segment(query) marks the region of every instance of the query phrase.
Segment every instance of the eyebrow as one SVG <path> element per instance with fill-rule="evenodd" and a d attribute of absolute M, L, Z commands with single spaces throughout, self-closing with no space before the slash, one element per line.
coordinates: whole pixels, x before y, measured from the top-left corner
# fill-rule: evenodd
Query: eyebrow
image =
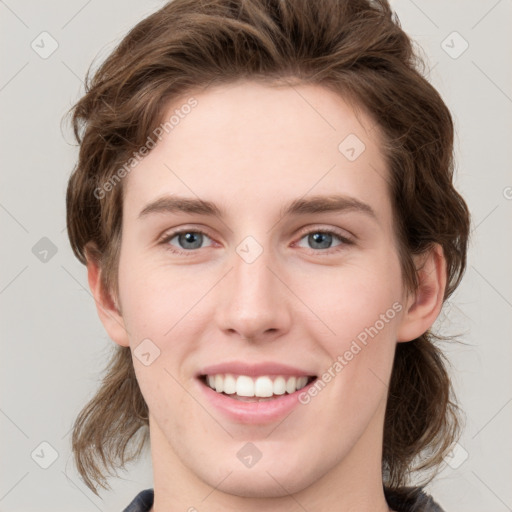
<path fill-rule="evenodd" d="M 281 217 L 297 216 L 330 212 L 355 212 L 362 213 L 377 221 L 377 215 L 371 206 L 353 197 L 337 195 L 319 195 L 306 198 L 295 199 L 281 209 L 280 213 Z M 139 219 L 147 216 L 151 214 L 168 213 L 187 213 L 224 218 L 225 214 L 224 210 L 212 202 L 195 198 L 191 198 L 175 196 L 164 196 L 146 205 L 139 214 Z"/>

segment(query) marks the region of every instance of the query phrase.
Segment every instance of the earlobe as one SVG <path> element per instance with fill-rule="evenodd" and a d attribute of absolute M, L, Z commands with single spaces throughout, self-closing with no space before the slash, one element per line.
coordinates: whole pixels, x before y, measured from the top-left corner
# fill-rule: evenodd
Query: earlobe
<path fill-rule="evenodd" d="M 102 279 L 101 269 L 98 258 L 94 256 L 94 251 L 88 249 L 87 254 L 87 263 L 88 281 L 90 289 L 95 301 L 98 315 L 107 333 L 112 340 L 118 344 L 125 347 L 129 347 L 129 338 L 122 315 L 110 291 L 106 290 L 103 284 Z"/>
<path fill-rule="evenodd" d="M 410 296 L 397 333 L 397 341 L 402 342 L 414 340 L 426 332 L 433 324 L 438 316 L 443 304 L 446 285 L 446 260 L 441 246 L 437 244 L 427 253 L 415 258 L 419 286 L 415 293 Z"/>

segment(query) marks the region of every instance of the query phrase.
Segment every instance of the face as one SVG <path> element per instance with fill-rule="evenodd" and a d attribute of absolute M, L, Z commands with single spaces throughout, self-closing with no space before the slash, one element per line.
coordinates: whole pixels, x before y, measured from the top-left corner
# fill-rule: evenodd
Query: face
<path fill-rule="evenodd" d="M 341 97 L 319 86 L 272 87 L 247 81 L 208 89 L 194 96 L 197 103 L 125 179 L 121 254 L 119 268 L 119 300 L 127 338 L 120 343 L 130 345 L 138 382 L 149 409 L 153 458 L 165 469 L 217 488 L 238 496 L 280 496 L 301 490 L 364 464 L 380 464 L 386 392 L 403 311 L 404 293 L 394 231 L 386 166 L 374 122 L 362 112 L 356 112 Z M 166 119 L 186 101 L 170 104 Z"/>

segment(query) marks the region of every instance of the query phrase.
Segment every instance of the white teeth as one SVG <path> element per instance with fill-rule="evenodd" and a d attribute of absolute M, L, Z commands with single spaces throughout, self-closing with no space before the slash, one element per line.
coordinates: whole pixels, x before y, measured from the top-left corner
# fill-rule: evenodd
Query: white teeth
<path fill-rule="evenodd" d="M 286 389 L 287 393 L 292 393 L 297 389 L 296 382 L 296 378 L 294 377 L 289 377 L 286 383 Z"/>
<path fill-rule="evenodd" d="M 234 394 L 236 391 L 236 380 L 233 375 L 228 374 L 224 376 L 223 389 L 224 393 L 229 394 Z"/>
<path fill-rule="evenodd" d="M 259 397 L 271 397 L 273 394 L 273 385 L 272 381 L 269 377 L 263 376 L 257 378 L 255 382 L 255 395 Z"/>
<path fill-rule="evenodd" d="M 222 375 L 216 375 L 215 378 L 215 388 L 218 393 L 223 392 L 223 382 L 224 380 Z"/>
<path fill-rule="evenodd" d="M 239 376 L 236 382 L 236 394 L 240 396 L 249 397 L 254 396 L 254 380 L 247 376 Z M 217 374 L 216 379 L 220 376 Z"/>
<path fill-rule="evenodd" d="M 297 389 L 301 389 L 306 386 L 308 378 L 304 376 L 297 378 L 297 385 L 296 383 Z"/>
<path fill-rule="evenodd" d="M 304 376 L 297 377 L 293 376 L 292 377 L 278 376 L 274 378 L 267 376 L 260 376 L 256 378 L 244 375 L 236 376 L 229 374 L 207 375 L 206 382 L 209 387 L 220 393 L 231 395 L 235 394 L 241 397 L 252 397 L 269 398 L 275 395 L 282 395 L 286 393 L 290 394 L 305 387 L 308 382 L 308 377 Z"/>
<path fill-rule="evenodd" d="M 279 395 L 283 395 L 286 391 L 286 381 L 284 377 L 278 377 L 274 380 L 273 385 L 273 390 L 274 394 Z"/>

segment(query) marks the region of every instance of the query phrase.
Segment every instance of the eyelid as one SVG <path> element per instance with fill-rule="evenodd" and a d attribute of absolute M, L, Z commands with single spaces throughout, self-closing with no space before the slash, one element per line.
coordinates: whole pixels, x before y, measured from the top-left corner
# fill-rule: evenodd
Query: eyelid
<path fill-rule="evenodd" d="M 333 226 L 328 226 L 319 224 L 317 225 L 310 225 L 304 228 L 302 228 L 297 236 L 302 237 L 313 232 L 320 232 L 334 234 L 346 241 L 351 242 L 355 242 L 357 237 L 350 232 L 344 229 Z"/>
<path fill-rule="evenodd" d="M 213 236 L 209 233 L 208 229 L 202 226 L 185 226 L 187 225 L 178 227 L 166 229 L 162 234 L 157 237 L 157 243 L 165 242 L 171 239 L 180 234 L 189 232 L 200 233 L 207 236 L 213 240 Z"/>

